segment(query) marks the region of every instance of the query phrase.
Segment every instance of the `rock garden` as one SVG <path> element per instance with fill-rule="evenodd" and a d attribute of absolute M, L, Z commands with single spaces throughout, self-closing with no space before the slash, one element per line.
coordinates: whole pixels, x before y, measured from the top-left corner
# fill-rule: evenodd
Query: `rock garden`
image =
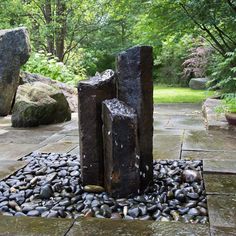
<path fill-rule="evenodd" d="M 183 68 L 182 80 L 193 90 L 205 90 L 210 86 L 216 91 L 212 97 L 207 99 L 201 104 L 156 104 L 155 90 L 156 86 L 152 81 L 157 69 L 164 70 L 163 62 L 156 57 L 156 47 L 139 45 L 117 51 L 113 70 L 107 68 L 102 72 L 79 81 L 76 86 L 52 79 L 42 75 L 20 70 L 30 58 L 33 49 L 27 28 L 21 27 L 10 30 L 0 30 L 0 194 L 0 235 L 174 235 L 235 235 L 236 229 L 236 184 L 235 180 L 236 168 L 236 142 L 235 129 L 236 100 L 235 93 L 229 92 L 227 81 L 232 82 L 232 76 L 223 82 L 208 78 L 205 65 L 213 50 L 205 46 L 205 42 L 202 38 L 182 64 Z M 48 36 L 47 45 L 52 50 L 48 53 L 46 63 L 58 66 L 64 75 L 71 76 L 75 67 L 70 64 L 70 74 L 63 62 L 71 59 L 65 55 L 73 50 L 73 39 L 69 45 L 55 37 L 52 42 Z M 55 14 L 63 13 L 67 3 L 60 5 L 55 11 Z M 52 14 L 48 8 L 41 8 L 44 15 Z M 231 58 L 228 63 L 232 66 L 234 54 L 225 54 Z M 225 34 L 221 33 L 220 38 L 224 41 Z M 58 62 L 54 60 L 54 52 L 58 57 Z M 59 29 L 62 23 L 57 21 Z M 230 73 L 236 71 L 234 66 Z M 188 11 L 183 4 L 183 10 Z M 62 31 L 66 34 L 66 27 Z"/>
<path fill-rule="evenodd" d="M 202 175 L 202 161 L 155 161 L 153 165 L 154 171 L 154 184 L 144 191 L 145 193 L 128 198 L 114 198 L 104 191 L 103 187 L 89 186 L 82 186 L 80 159 L 76 155 L 44 154 L 33 153 L 24 158 L 29 164 L 6 179 L 0 182 L 0 210 L 4 215 L 15 216 L 27 216 L 53 218 L 51 217 L 68 218 L 90 217 L 115 219 L 140 220 L 179 221 L 187 223 L 208 223 L 207 211 L 206 196 Z"/>

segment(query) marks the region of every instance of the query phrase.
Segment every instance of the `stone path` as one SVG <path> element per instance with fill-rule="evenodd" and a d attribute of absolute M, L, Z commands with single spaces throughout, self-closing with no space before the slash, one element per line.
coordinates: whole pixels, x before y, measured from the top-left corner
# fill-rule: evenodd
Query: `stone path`
<path fill-rule="evenodd" d="M 210 235 L 215 236 L 236 235 L 236 132 L 222 131 L 206 131 L 205 128 L 200 105 L 186 104 L 180 104 L 176 105 L 160 105 L 155 107 L 154 118 L 154 149 L 153 151 L 155 159 L 186 159 L 191 160 L 200 159 L 204 161 L 204 179 L 207 193 L 209 217 L 210 221 L 209 225 L 175 223 L 175 222 L 141 222 L 134 221 L 130 222 L 93 219 L 85 219 L 75 220 L 14 217 L 0 216 L 0 235 L 94 235 L 186 235 Z M 76 154 L 79 152 L 78 143 L 77 114 L 73 114 L 72 121 L 61 124 L 46 126 L 30 129 L 16 129 L 11 127 L 10 117 L 0 118 L 0 179 L 4 178 L 27 163 L 16 160 L 33 151 L 65 153 L 65 152 Z"/>

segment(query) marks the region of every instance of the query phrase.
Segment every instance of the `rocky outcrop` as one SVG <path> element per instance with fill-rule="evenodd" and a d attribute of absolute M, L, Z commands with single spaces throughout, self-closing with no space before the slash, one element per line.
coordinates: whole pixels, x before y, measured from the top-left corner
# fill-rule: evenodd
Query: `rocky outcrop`
<path fill-rule="evenodd" d="M 19 86 L 17 91 L 16 98 L 12 113 L 12 127 L 30 127 L 49 124 L 62 122 L 67 121 L 71 119 L 71 113 L 68 102 L 63 94 L 58 87 L 39 82 L 35 82 L 31 84 L 29 83 Z"/>
<path fill-rule="evenodd" d="M 206 78 L 192 78 L 189 83 L 189 87 L 192 89 L 197 90 L 205 90 L 207 87 L 207 82 L 210 81 Z"/>
<path fill-rule="evenodd" d="M 50 85 L 55 85 L 61 89 L 61 90 L 65 96 L 69 104 L 72 113 L 73 112 L 77 112 L 78 110 L 78 106 L 77 89 L 74 87 L 70 85 L 57 81 L 51 79 L 43 76 L 42 75 L 34 74 L 26 72 L 21 72 L 20 77 L 20 84 L 31 83 L 37 82 L 41 82 Z"/>
<path fill-rule="evenodd" d="M 28 33 L 26 28 L 18 28 L 11 30 L 0 30 L 0 116 L 5 116 L 9 114 L 11 110 L 14 98 L 19 82 L 19 78 L 20 66 L 26 63 L 30 55 L 30 46 Z"/>

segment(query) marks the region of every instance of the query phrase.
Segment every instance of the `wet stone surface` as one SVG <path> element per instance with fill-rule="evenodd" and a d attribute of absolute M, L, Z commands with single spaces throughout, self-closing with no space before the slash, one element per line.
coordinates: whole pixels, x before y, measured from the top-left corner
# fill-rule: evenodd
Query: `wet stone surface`
<path fill-rule="evenodd" d="M 236 191 L 236 181 L 235 174 L 220 174 L 215 173 L 211 174 L 204 174 L 205 185 L 207 194 L 225 194 L 229 195 L 230 194 L 235 195 Z"/>
<path fill-rule="evenodd" d="M 7 236 L 5 235 L 11 236 L 15 235 L 20 236 L 53 236 L 51 235 L 60 236 L 64 236 L 68 230 L 73 224 L 73 220 L 67 219 L 48 219 L 39 217 L 35 218 L 27 217 L 16 217 L 4 216 L 0 215 L 0 235 L 3 236 Z"/>
<path fill-rule="evenodd" d="M 236 196 L 231 196 L 223 195 L 225 196 L 219 195 L 208 195 L 207 199 L 208 199 L 209 216 L 210 222 L 211 227 L 216 227 L 218 228 L 227 227 L 236 229 Z"/>
<path fill-rule="evenodd" d="M 113 220 L 115 221 L 108 220 L 104 220 L 93 218 L 77 219 L 67 235 L 70 236 L 78 235 L 81 236 L 92 236 L 96 235 L 102 236 L 107 235 L 118 236 L 122 235 L 123 236 L 127 235 L 132 236 L 130 235 L 141 236 L 191 236 L 206 236 L 210 235 L 209 232 L 208 225 L 198 224 L 188 224 L 186 228 L 186 224 L 178 222 L 166 222 L 154 221 L 156 222 L 148 221 L 144 221 L 141 223 L 138 221 L 133 221 Z"/>
<path fill-rule="evenodd" d="M 0 183 L 0 211 L 2 215 L 17 216 L 39 216 L 49 218 L 68 218 L 91 217 L 99 218 L 152 220 L 165 222 L 168 221 L 178 221 L 196 223 L 208 223 L 207 203 L 203 180 L 201 175 L 202 169 L 202 161 L 174 161 L 170 160 L 166 161 L 154 161 L 153 165 L 154 173 L 154 182 L 152 186 L 147 188 L 144 194 L 128 198 L 116 199 L 111 197 L 101 188 L 94 186 L 85 187 L 90 192 L 85 192 L 81 182 L 80 162 L 77 156 L 66 154 L 43 154 L 34 153 L 22 159 L 29 161 L 28 165 Z"/>

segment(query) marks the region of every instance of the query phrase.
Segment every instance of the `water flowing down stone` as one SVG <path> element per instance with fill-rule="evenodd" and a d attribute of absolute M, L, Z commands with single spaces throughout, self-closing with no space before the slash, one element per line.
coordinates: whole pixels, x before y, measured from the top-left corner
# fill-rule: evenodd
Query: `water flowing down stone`
<path fill-rule="evenodd" d="M 104 153 L 104 178 L 105 188 L 112 196 L 117 197 L 127 197 L 130 195 L 138 193 L 140 180 L 139 169 L 139 152 L 137 132 L 137 116 L 132 108 L 128 107 L 125 103 L 120 101 L 117 99 L 113 99 L 104 101 L 102 107 L 102 114 L 104 126 L 103 127 Z"/>
<path fill-rule="evenodd" d="M 140 155 L 141 189 L 144 190 L 153 179 L 153 158 L 152 151 L 153 143 L 152 145 L 153 133 L 153 89 L 152 70 L 153 64 L 152 47 L 146 46 L 137 46 L 119 54 L 117 61 L 118 81 L 118 99 L 125 102 L 128 105 L 134 108 L 137 113 L 138 117 L 138 134 L 140 151 Z"/>
<path fill-rule="evenodd" d="M 14 98 L 17 88 L 19 84 L 19 78 L 20 66 L 24 65 L 27 61 L 29 57 L 30 49 L 29 36 L 26 28 L 18 28 L 11 30 L 0 30 L 0 116 L 5 116 L 9 114 L 11 110 Z"/>
<path fill-rule="evenodd" d="M 107 70 L 104 74 L 95 76 L 89 79 L 90 80 L 81 81 L 78 86 L 78 104 L 79 126 L 80 138 L 79 142 L 80 148 L 81 165 L 82 175 L 82 180 L 84 185 L 103 185 L 103 174 L 104 169 L 103 165 L 104 161 L 103 156 L 102 124 L 102 101 L 116 97 L 116 89 L 115 76 L 113 71 Z"/>

